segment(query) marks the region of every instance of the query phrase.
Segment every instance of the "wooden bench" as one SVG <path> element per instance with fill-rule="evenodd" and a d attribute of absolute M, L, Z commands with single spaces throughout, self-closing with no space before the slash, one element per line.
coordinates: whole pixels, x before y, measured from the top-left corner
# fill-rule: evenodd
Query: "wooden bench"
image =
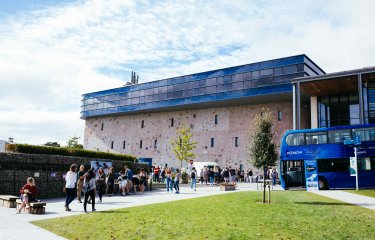
<path fill-rule="evenodd" d="M 0 206 L 6 207 L 9 208 L 16 208 L 16 200 L 21 198 L 18 198 L 20 197 L 9 195 L 0 195 Z"/>
<path fill-rule="evenodd" d="M 31 214 L 45 214 L 45 209 L 46 203 L 44 202 L 32 202 L 28 204 L 30 204 L 30 207 L 28 209 L 24 208 L 24 212 L 25 210 L 27 211 Z M 22 202 L 19 198 L 16 202 L 17 202 L 17 208 L 18 210 L 21 206 Z"/>

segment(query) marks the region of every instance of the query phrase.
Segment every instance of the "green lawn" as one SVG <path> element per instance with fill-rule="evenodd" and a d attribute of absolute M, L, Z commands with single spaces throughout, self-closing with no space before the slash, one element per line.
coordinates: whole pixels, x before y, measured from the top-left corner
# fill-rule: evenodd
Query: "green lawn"
<path fill-rule="evenodd" d="M 375 199 L 375 189 L 370 189 L 368 190 L 358 190 L 360 191 L 352 190 L 347 190 L 347 192 L 358 194 L 370 197 L 374 197 Z"/>
<path fill-rule="evenodd" d="M 310 193 L 299 191 L 281 191 L 272 193 L 273 204 L 259 204 L 260 192 L 240 192 L 214 196 L 130 208 L 69 217 L 37 221 L 33 223 L 68 239 L 375 239 L 375 211 L 370 210 L 340 202 Z"/>

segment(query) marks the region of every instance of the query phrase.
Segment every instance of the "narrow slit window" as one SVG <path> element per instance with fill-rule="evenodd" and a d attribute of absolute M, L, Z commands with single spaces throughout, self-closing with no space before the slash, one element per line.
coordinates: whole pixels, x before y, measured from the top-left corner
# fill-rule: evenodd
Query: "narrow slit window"
<path fill-rule="evenodd" d="M 126 141 L 123 141 L 123 149 L 127 148 L 126 147 Z"/>
<path fill-rule="evenodd" d="M 174 118 L 172 118 L 170 119 L 171 123 L 170 121 L 170 126 L 173 127 L 174 125 Z"/>
<path fill-rule="evenodd" d="M 111 141 L 111 149 L 113 149 L 114 145 L 114 141 Z"/>
<path fill-rule="evenodd" d="M 235 137 L 235 147 L 238 147 L 238 137 Z"/>
<path fill-rule="evenodd" d="M 214 146 L 215 139 L 213 138 L 211 138 L 211 147 L 215 147 Z"/>
<path fill-rule="evenodd" d="M 144 120 L 142 120 L 141 124 L 141 128 L 144 128 Z"/>
<path fill-rule="evenodd" d="M 101 131 L 105 130 L 104 129 L 104 123 L 101 123 Z"/>
<path fill-rule="evenodd" d="M 140 140 L 140 146 L 139 144 L 141 150 L 142 148 L 143 140 Z"/>
<path fill-rule="evenodd" d="M 282 121 L 282 111 L 278 111 L 278 121 Z"/>
<path fill-rule="evenodd" d="M 215 124 L 218 124 L 218 115 L 215 115 L 214 120 Z"/>
<path fill-rule="evenodd" d="M 154 142 L 154 147 L 156 150 L 157 146 L 157 139 L 155 139 Z"/>

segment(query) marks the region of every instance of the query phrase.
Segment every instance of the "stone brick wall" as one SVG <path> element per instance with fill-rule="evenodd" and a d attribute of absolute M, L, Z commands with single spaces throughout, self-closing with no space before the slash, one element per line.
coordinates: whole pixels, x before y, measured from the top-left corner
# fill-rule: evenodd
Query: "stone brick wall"
<path fill-rule="evenodd" d="M 86 169 L 90 166 L 90 161 L 96 160 L 103 161 L 111 161 L 116 171 L 117 172 L 124 167 L 125 163 L 121 161 L 102 159 L 94 159 L 78 157 L 33 154 L 13 153 L 0 153 L 0 195 L 19 195 L 19 189 L 25 184 L 28 177 L 34 177 L 39 190 L 38 198 L 52 198 L 65 196 L 63 189 L 65 182 L 63 176 L 69 169 L 71 164 L 83 165 L 87 166 Z M 142 164 L 135 164 L 133 170 L 138 171 L 139 167 L 146 167 Z"/>
<path fill-rule="evenodd" d="M 253 117 L 261 112 L 262 107 L 270 108 L 274 115 L 274 129 L 278 143 L 286 129 L 293 129 L 292 102 L 279 102 L 274 103 L 234 106 L 191 110 L 136 114 L 119 116 L 103 117 L 92 118 L 85 121 L 85 126 L 84 145 L 85 149 L 106 151 L 129 154 L 139 157 L 146 157 L 153 158 L 153 163 L 162 165 L 167 164 L 173 167 L 180 167 L 180 162 L 176 160 L 170 146 L 170 140 L 175 137 L 176 131 L 183 124 L 192 128 L 193 139 L 198 142 L 195 152 L 197 156 L 195 161 L 204 161 L 217 162 L 221 167 L 229 166 L 233 166 L 237 168 L 242 164 L 246 169 L 252 167 L 248 162 L 248 152 L 249 130 L 253 125 Z M 278 111 L 282 111 L 282 119 L 278 121 Z M 216 114 L 218 117 L 218 123 L 213 122 Z M 238 137 L 238 147 L 235 146 L 235 138 Z M 214 147 L 211 147 L 211 138 L 214 138 Z M 174 125 L 171 127 L 171 119 L 174 118 Z M 142 148 L 140 148 L 140 140 L 142 140 Z M 142 120 L 145 126 L 142 128 Z M 155 140 L 157 140 L 156 146 L 154 146 Z M 113 141 L 113 149 L 110 148 Z M 310 120 L 304 118 L 304 121 Z M 101 128 L 103 122 L 103 131 Z"/>

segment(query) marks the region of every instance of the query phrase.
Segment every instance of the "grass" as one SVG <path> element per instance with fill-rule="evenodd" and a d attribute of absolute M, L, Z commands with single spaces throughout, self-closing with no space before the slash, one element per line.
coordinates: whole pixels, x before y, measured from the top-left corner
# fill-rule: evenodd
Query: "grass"
<path fill-rule="evenodd" d="M 272 192 L 273 204 L 259 204 L 260 192 L 240 192 L 214 196 L 123 209 L 62 218 L 35 221 L 34 224 L 69 239 L 375 239 L 375 212 L 363 208 L 340 202 L 307 192 L 292 191 Z"/>
<path fill-rule="evenodd" d="M 352 190 L 348 190 L 346 191 L 352 193 L 366 196 L 375 198 L 375 189 L 369 189 L 367 190 L 358 190 L 360 191 Z"/>

